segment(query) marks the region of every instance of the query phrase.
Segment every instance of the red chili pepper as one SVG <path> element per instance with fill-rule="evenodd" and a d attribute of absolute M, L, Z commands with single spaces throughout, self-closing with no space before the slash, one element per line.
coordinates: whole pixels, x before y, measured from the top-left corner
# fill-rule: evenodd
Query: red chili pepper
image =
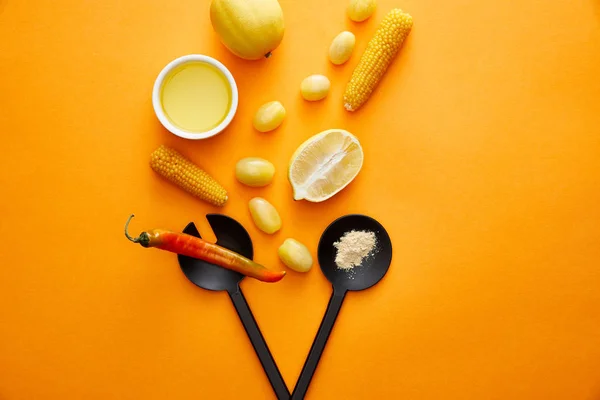
<path fill-rule="evenodd" d="M 208 242 L 199 238 L 183 233 L 177 233 L 170 231 L 159 229 L 154 229 L 147 232 L 143 232 L 136 238 L 131 237 L 128 233 L 128 226 L 134 215 L 131 215 L 127 221 L 125 227 L 125 235 L 132 242 L 141 244 L 144 248 L 153 247 L 175 253 L 199 259 L 265 282 L 276 282 L 282 279 L 286 273 L 285 271 L 273 271 L 241 255 L 223 247 Z"/>

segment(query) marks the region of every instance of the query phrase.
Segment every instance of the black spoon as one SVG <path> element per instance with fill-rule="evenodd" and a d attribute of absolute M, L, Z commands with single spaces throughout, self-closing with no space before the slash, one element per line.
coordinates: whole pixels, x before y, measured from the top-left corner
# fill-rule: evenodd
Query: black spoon
<path fill-rule="evenodd" d="M 178 255 L 178 261 L 183 272 L 188 279 L 201 288 L 214 291 L 227 291 L 274 391 L 278 399 L 290 399 L 289 391 L 256 322 L 239 285 L 245 276 L 237 272 L 225 269 L 201 260 L 185 256 Z M 217 244 L 234 251 L 250 259 L 253 259 L 253 246 L 249 235 L 242 225 L 233 219 L 224 215 L 216 214 L 208 214 L 207 219 L 217 239 Z M 197 237 L 201 237 L 194 223 L 189 223 L 183 232 Z"/>
<path fill-rule="evenodd" d="M 304 398 L 330 334 L 332 330 L 348 290 L 355 291 L 367 289 L 381 280 L 389 268 L 392 256 L 392 245 L 388 234 L 380 223 L 369 217 L 362 215 L 347 215 L 336 220 L 330 224 L 321 237 L 318 248 L 318 259 L 322 271 L 333 286 L 333 292 L 323 319 L 309 353 L 291 398 L 293 400 L 300 400 Z M 375 233 L 377 242 L 375 253 L 364 259 L 361 265 L 356 267 L 350 272 L 337 268 L 335 263 L 336 251 L 334 244 L 347 232 L 352 230 L 363 231 L 371 231 Z"/>

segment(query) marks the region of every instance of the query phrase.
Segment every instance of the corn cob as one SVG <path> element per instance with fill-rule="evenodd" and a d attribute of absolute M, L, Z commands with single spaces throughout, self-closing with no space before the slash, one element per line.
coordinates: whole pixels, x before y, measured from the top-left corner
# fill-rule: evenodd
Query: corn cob
<path fill-rule="evenodd" d="M 344 107 L 349 111 L 354 111 L 361 107 L 368 99 L 373 91 L 376 87 L 399 50 L 403 42 L 408 35 L 412 27 L 413 23 L 412 17 L 408 14 L 399 9 L 393 9 L 386 16 L 365 50 L 347 85 L 344 96 Z"/>
<path fill-rule="evenodd" d="M 176 151 L 166 146 L 162 145 L 151 154 L 151 158 L 150 165 L 153 170 L 172 183 L 194 196 L 217 206 L 223 206 L 226 202 L 228 198 L 226 190 L 209 175 L 197 166 Z"/>

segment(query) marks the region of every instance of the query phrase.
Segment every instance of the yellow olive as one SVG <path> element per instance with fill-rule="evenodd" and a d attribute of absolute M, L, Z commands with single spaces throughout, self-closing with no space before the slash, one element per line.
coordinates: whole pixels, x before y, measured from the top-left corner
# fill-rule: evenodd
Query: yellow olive
<path fill-rule="evenodd" d="M 330 47 L 329 52 L 329 58 L 332 63 L 336 65 L 340 65 L 343 64 L 349 60 L 352 54 L 355 44 L 355 37 L 353 33 L 345 31 L 335 37 Z"/>
<path fill-rule="evenodd" d="M 281 125 L 286 115 L 286 111 L 282 104 L 278 101 L 272 101 L 261 106 L 256 113 L 253 120 L 253 125 L 255 129 L 261 132 L 266 132 L 274 130 Z"/>
<path fill-rule="evenodd" d="M 284 243 L 278 248 L 278 254 L 282 262 L 288 267 L 297 272 L 306 272 L 310 270 L 313 264 L 313 259 L 307 247 L 295 239 L 289 238 L 284 241 Z"/>
<path fill-rule="evenodd" d="M 235 171 L 237 180 L 243 184 L 252 187 L 262 187 L 268 185 L 272 180 L 275 173 L 275 168 L 273 164 L 265 159 L 254 157 L 249 157 L 239 160 L 236 166 L 236 171 Z"/>
<path fill-rule="evenodd" d="M 272 234 L 276 232 L 280 229 L 282 224 L 279 214 L 273 205 L 263 198 L 257 197 L 250 200 L 249 207 L 252 218 L 257 227 L 262 231 L 268 234 Z"/>
<path fill-rule="evenodd" d="M 301 84 L 301 93 L 304 99 L 310 101 L 317 101 L 322 99 L 326 97 L 329 91 L 330 87 L 330 83 L 329 79 L 325 76 L 321 75 L 311 75 L 303 80 Z"/>
<path fill-rule="evenodd" d="M 350 0 L 347 10 L 348 17 L 352 20 L 356 22 L 361 22 L 369 18 L 374 12 L 376 8 L 376 0 Z"/>

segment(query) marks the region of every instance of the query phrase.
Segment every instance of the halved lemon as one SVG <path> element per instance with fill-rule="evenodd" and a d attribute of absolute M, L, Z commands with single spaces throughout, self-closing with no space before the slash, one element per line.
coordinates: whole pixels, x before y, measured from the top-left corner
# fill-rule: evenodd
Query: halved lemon
<path fill-rule="evenodd" d="M 313 202 L 320 202 L 328 199 L 336 194 L 348 185 L 358 174 L 363 164 L 364 154 L 361 146 L 357 138 L 348 131 L 337 129 L 332 129 L 320 133 L 310 138 L 301 145 L 292 156 L 289 167 L 288 177 L 292 186 L 295 200 L 303 199 Z"/>

